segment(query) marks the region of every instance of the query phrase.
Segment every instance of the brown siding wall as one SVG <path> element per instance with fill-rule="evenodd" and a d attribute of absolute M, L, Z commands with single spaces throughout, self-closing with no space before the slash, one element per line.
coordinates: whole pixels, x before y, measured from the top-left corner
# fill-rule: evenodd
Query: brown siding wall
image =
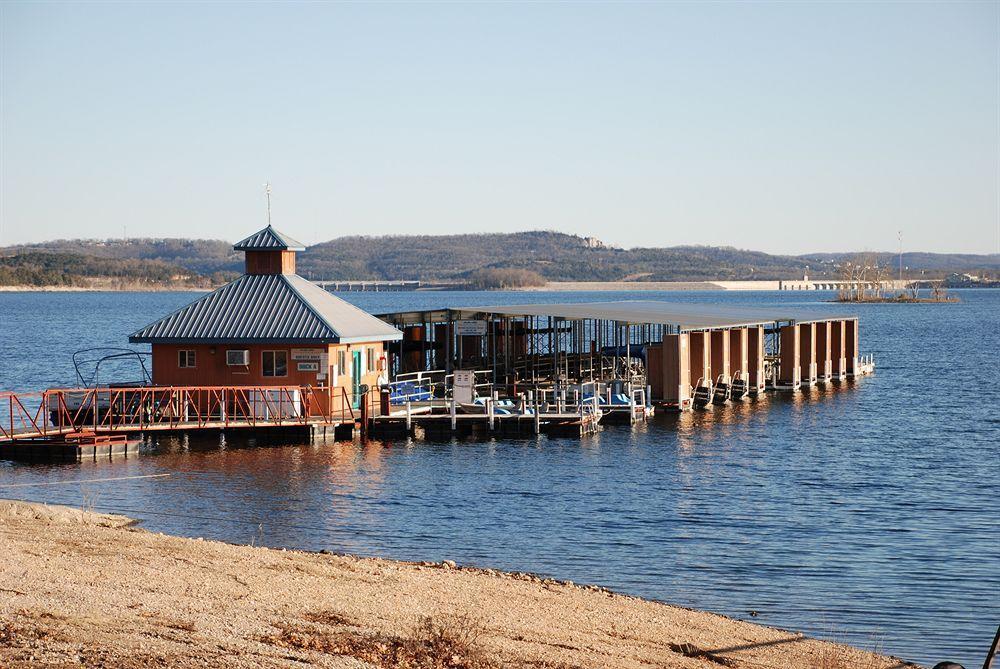
<path fill-rule="evenodd" d="M 296 251 L 248 251 L 245 255 L 245 270 L 247 274 L 294 274 L 296 270 Z"/>
<path fill-rule="evenodd" d="M 698 379 L 703 379 L 703 384 L 707 386 L 714 381 L 712 377 L 711 356 L 711 338 L 709 332 L 689 332 L 690 350 L 690 376 L 693 383 L 697 383 Z"/>
<path fill-rule="evenodd" d="M 663 365 L 661 381 L 663 388 L 662 398 L 667 402 L 681 404 L 687 402 L 691 397 L 690 346 L 690 335 L 686 333 L 664 335 L 662 347 L 663 353 Z"/>
<path fill-rule="evenodd" d="M 779 382 L 786 384 L 794 384 L 800 382 L 800 328 L 796 325 L 780 327 L 780 345 Z"/>
<path fill-rule="evenodd" d="M 816 381 L 817 371 L 816 361 L 817 355 L 816 325 L 813 323 L 800 324 L 800 377 L 803 382 L 809 383 Z"/>
<path fill-rule="evenodd" d="M 766 380 L 764 376 L 764 368 L 765 336 L 763 326 L 749 327 L 747 331 L 748 343 L 749 388 L 763 389 L 766 384 Z"/>
<path fill-rule="evenodd" d="M 658 401 L 664 400 L 664 381 L 663 358 L 664 344 L 650 344 L 646 350 L 646 364 L 647 382 L 650 387 L 651 399 Z"/>
<path fill-rule="evenodd" d="M 426 369 L 426 351 L 418 349 L 404 352 L 400 364 L 400 372 L 411 372 L 422 371 Z M 420 324 L 416 326 L 408 326 L 404 328 L 404 342 L 413 342 L 417 345 L 425 339 L 426 328 Z"/>
<path fill-rule="evenodd" d="M 845 355 L 848 373 L 853 374 L 857 372 L 859 353 L 859 344 L 858 321 L 853 319 L 845 321 Z"/>
<path fill-rule="evenodd" d="M 845 322 L 841 320 L 831 321 L 831 353 L 833 374 L 837 376 L 845 375 L 847 370 L 845 358 L 846 344 L 845 342 L 846 334 Z"/>
<path fill-rule="evenodd" d="M 729 374 L 735 377 L 736 373 L 740 372 L 744 381 L 747 379 L 748 367 L 748 332 L 747 328 L 738 328 L 730 331 L 730 355 Z"/>
<path fill-rule="evenodd" d="M 817 324 L 817 371 L 818 375 L 827 378 L 832 374 L 831 343 L 832 325 L 827 321 Z"/>
<path fill-rule="evenodd" d="M 729 368 L 730 358 L 730 332 L 727 328 L 720 330 L 715 330 L 711 332 L 711 366 L 713 374 L 713 380 L 721 375 L 721 383 L 728 384 L 730 380 L 730 372 Z"/>
<path fill-rule="evenodd" d="M 344 350 L 347 373 L 338 369 L 336 386 L 351 390 L 352 382 L 350 371 L 353 351 L 362 350 L 362 383 L 375 387 L 379 376 L 378 359 L 383 355 L 384 347 L 382 342 L 360 344 L 319 346 L 259 345 L 197 345 L 153 344 L 152 349 L 152 375 L 154 384 L 169 386 L 291 386 L 300 385 L 325 386 L 329 383 L 331 369 L 327 370 L 327 380 L 317 380 L 317 371 L 298 371 L 298 361 L 292 359 L 292 349 L 327 349 L 329 356 L 330 367 L 338 365 L 339 352 Z M 262 352 L 268 350 L 286 351 L 288 355 L 288 375 L 283 377 L 264 377 L 262 367 Z M 248 350 L 250 364 L 246 367 L 231 367 L 226 364 L 226 350 Z M 194 350 L 196 358 L 195 368 L 182 368 L 178 366 L 179 350 Z M 375 371 L 367 372 L 367 349 L 375 347 Z"/>

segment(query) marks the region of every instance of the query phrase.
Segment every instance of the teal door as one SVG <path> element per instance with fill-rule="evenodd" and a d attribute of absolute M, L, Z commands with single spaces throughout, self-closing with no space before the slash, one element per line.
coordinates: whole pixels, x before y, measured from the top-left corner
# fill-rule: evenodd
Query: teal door
<path fill-rule="evenodd" d="M 362 377 L 362 356 L 361 351 L 354 351 L 352 362 L 352 406 L 356 409 L 360 407 L 360 388 Z"/>

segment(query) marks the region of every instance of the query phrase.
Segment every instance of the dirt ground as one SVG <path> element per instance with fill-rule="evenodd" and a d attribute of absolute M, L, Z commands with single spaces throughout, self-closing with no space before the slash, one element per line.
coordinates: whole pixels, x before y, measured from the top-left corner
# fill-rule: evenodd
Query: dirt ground
<path fill-rule="evenodd" d="M 483 669 L 497 667 L 645 667 L 870 669 L 907 666 L 899 660 L 719 616 L 528 575 L 455 567 L 452 563 L 420 564 L 260 548 L 161 535 L 135 528 L 129 519 L 66 508 L 0 501 L 0 667 L 373 667 Z"/>

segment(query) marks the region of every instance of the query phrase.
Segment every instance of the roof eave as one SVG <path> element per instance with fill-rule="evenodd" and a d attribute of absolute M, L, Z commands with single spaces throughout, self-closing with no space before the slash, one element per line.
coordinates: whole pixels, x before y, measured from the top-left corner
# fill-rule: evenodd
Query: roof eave
<path fill-rule="evenodd" d="M 304 339 L 286 338 L 185 338 L 129 336 L 129 343 L 153 344 L 228 345 L 232 344 L 261 345 L 275 344 L 286 345 L 320 345 L 366 343 L 380 341 L 397 341 L 402 339 L 402 333 L 396 334 L 374 335 L 366 336 Z"/>

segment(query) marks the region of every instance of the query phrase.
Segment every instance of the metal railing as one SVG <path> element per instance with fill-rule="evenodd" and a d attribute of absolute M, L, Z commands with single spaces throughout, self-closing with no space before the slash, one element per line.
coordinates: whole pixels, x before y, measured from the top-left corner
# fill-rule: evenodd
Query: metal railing
<path fill-rule="evenodd" d="M 53 389 L 32 393 L 0 392 L 0 442 L 62 435 L 79 432 L 139 432 L 155 430 L 221 428 L 264 425 L 281 426 L 349 422 L 358 416 L 345 387 L 332 388 L 305 386 L 195 386 L 175 387 L 137 386 L 133 387 L 113 387 Z"/>
<path fill-rule="evenodd" d="M 398 374 L 393 381 L 381 387 L 389 389 L 391 405 L 400 406 L 408 402 L 431 402 L 449 399 L 452 395 L 454 383 L 454 373 L 450 374 L 443 370 L 425 371 Z M 492 374 L 491 370 L 474 370 L 474 392 L 476 396 L 491 396 L 494 391 L 494 385 L 488 380 Z"/>

